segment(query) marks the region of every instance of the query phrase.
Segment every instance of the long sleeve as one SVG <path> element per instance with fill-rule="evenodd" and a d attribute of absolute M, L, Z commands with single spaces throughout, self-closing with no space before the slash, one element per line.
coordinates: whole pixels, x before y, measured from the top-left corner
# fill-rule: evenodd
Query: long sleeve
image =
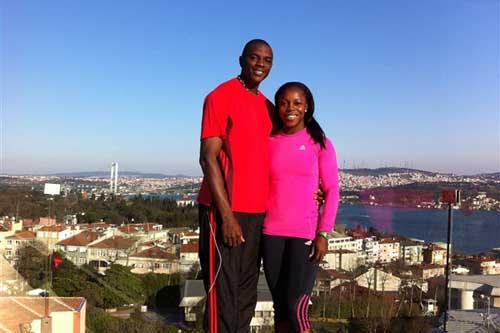
<path fill-rule="evenodd" d="M 335 149 L 329 139 L 325 139 L 325 149 L 321 149 L 319 155 L 319 174 L 322 188 L 325 194 L 325 201 L 319 221 L 317 231 L 322 231 L 331 232 L 334 225 L 339 203 L 340 190 L 339 175 Z"/>

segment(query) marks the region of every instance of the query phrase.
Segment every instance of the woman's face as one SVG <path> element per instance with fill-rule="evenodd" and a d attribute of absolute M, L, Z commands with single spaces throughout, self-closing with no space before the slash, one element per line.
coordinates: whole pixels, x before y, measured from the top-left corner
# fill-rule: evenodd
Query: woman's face
<path fill-rule="evenodd" d="M 284 125 L 283 131 L 290 134 L 296 133 L 305 127 L 304 118 L 305 112 L 307 112 L 307 107 L 306 96 L 303 90 L 297 87 L 289 87 L 282 93 L 277 102 L 277 108 L 279 116 Z"/>

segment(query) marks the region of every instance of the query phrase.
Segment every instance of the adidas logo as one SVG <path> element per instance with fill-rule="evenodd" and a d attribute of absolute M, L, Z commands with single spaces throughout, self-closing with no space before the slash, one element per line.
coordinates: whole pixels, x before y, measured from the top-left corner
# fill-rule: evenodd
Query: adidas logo
<path fill-rule="evenodd" d="M 307 150 L 306 149 L 305 145 L 301 145 L 299 148 L 299 150 L 303 151 Z"/>

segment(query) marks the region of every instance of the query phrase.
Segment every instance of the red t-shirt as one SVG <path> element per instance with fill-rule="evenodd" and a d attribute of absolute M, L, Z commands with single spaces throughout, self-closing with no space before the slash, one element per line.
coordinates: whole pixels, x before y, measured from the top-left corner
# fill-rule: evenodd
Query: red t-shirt
<path fill-rule="evenodd" d="M 203 112 L 201 134 L 201 140 L 211 137 L 221 137 L 224 141 L 224 146 L 218 157 L 232 210 L 236 212 L 253 213 L 264 213 L 268 194 L 269 170 L 268 143 L 269 137 L 272 127 L 271 119 L 272 105 L 262 93 L 255 95 L 245 89 L 238 79 L 234 78 L 220 85 L 206 97 Z M 206 179 L 204 179 L 198 198 L 198 202 L 205 205 L 211 205 L 211 193 Z"/>

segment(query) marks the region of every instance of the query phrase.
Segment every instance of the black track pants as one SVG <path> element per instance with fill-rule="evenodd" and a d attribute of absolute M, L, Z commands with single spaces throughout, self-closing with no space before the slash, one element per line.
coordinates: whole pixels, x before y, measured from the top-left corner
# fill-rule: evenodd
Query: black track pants
<path fill-rule="evenodd" d="M 209 282 L 210 244 L 210 239 L 213 235 L 210 228 L 210 207 L 199 205 L 200 236 L 199 249 L 199 257 L 206 291 L 215 292 L 217 312 L 217 333 L 249 333 L 250 322 L 254 314 L 257 298 L 257 287 L 259 275 L 260 263 L 259 253 L 262 225 L 265 214 L 235 213 L 235 217 L 240 223 L 245 241 L 242 245 L 232 248 L 225 245 L 222 240 L 221 221 L 219 214 L 214 214 L 216 242 L 220 254 L 216 251 L 212 251 L 216 266 L 212 268 L 216 273 L 221 262 L 220 272 L 215 276 L 215 283 Z M 207 295 L 207 304 L 205 314 L 205 328 L 208 333 L 210 325 L 209 311 L 210 305 L 209 298 Z"/>
<path fill-rule="evenodd" d="M 273 298 L 275 317 L 275 324 L 285 321 L 290 321 L 294 328 L 294 332 L 302 332 L 310 327 L 308 311 L 310 296 L 316 276 L 318 265 L 311 262 L 309 256 L 309 251 L 310 247 L 307 243 L 307 239 L 287 237 L 263 235 L 261 241 L 265 275 Z"/>

